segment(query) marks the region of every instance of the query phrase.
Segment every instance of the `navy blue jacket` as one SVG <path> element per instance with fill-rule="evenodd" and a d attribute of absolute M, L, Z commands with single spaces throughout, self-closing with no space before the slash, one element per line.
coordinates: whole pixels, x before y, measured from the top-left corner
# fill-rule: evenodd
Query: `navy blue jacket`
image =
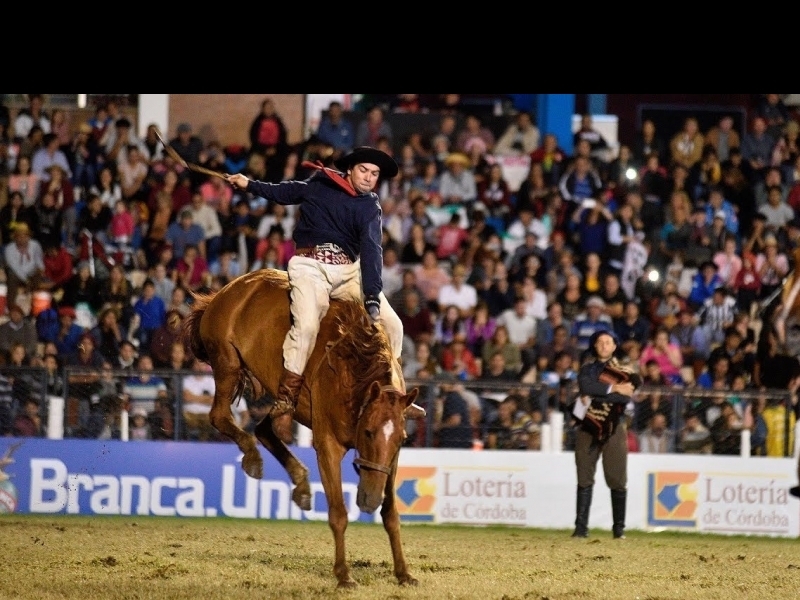
<path fill-rule="evenodd" d="M 316 173 L 304 181 L 290 180 L 275 184 L 258 181 L 249 181 L 246 191 L 283 205 L 302 204 L 293 233 L 293 239 L 297 248 L 309 247 L 332 242 L 341 247 L 352 260 L 361 259 L 362 288 L 365 296 L 377 296 L 382 290 L 382 213 L 378 195 L 372 192 L 352 197 L 325 174 Z"/>

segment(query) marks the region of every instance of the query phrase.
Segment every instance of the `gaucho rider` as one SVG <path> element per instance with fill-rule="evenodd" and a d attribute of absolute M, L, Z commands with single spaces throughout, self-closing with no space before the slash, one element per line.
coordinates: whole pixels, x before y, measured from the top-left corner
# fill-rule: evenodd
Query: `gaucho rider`
<path fill-rule="evenodd" d="M 285 443 L 291 443 L 293 414 L 303 381 L 303 373 L 314 347 L 321 322 L 328 310 L 331 299 L 362 300 L 372 321 L 382 321 L 394 355 L 398 360 L 401 354 L 403 331 L 402 323 L 382 292 L 382 215 L 379 197 L 373 191 L 380 176 L 392 178 L 398 173 L 398 166 L 388 154 L 372 147 L 360 147 L 334 162 L 340 172 L 313 164 L 319 171 L 305 181 L 291 180 L 275 184 L 251 180 L 241 173 L 227 176 L 227 181 L 237 188 L 284 205 L 302 204 L 293 233 L 296 251 L 288 263 L 292 324 L 283 344 L 284 366 L 277 395 L 270 413 L 274 433 Z"/>

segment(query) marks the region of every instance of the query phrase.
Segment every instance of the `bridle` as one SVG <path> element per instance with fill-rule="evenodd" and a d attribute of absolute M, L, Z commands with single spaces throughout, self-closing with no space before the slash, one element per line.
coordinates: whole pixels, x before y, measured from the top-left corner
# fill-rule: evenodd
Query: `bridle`
<path fill-rule="evenodd" d="M 356 457 L 353 462 L 354 469 L 359 477 L 361 473 L 361 468 L 377 471 L 389 475 L 392 473 L 392 468 L 358 457 Z M 381 386 L 381 392 L 399 395 L 404 395 L 404 392 L 396 389 L 390 385 Z M 394 458 L 390 463 L 394 464 Z M 361 412 L 358 417 L 361 418 Z"/>

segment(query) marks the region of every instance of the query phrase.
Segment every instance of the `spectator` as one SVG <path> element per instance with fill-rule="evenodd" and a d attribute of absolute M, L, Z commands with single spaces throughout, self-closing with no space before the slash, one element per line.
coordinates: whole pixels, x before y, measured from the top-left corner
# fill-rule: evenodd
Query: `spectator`
<path fill-rule="evenodd" d="M 17 222 L 12 232 L 12 241 L 4 245 L 4 256 L 7 291 L 7 297 L 11 303 L 17 302 L 17 295 L 21 290 L 31 294 L 38 289 L 44 272 L 43 251 L 39 242 L 32 238 L 31 227 L 25 222 Z"/>
<path fill-rule="evenodd" d="M 753 384 L 759 388 L 774 389 L 786 389 L 800 371 L 800 363 L 797 358 L 786 353 L 777 331 L 772 327 L 766 324 L 761 333 L 753 371 Z"/>
<path fill-rule="evenodd" d="M 795 211 L 784 199 L 783 193 L 780 185 L 770 185 L 767 189 L 767 203 L 760 206 L 758 211 L 766 217 L 766 230 L 777 236 L 785 237 L 787 227 L 795 218 Z"/>
<path fill-rule="evenodd" d="M 585 156 L 577 156 L 574 160 L 572 167 L 561 176 L 557 184 L 560 192 L 565 201 L 569 201 L 572 207 L 571 212 L 581 205 L 583 201 L 591 199 L 597 201 L 600 197 L 603 185 L 600 175 L 594 167 L 590 159 Z"/>
<path fill-rule="evenodd" d="M 23 155 L 18 157 L 15 165 L 8 179 L 8 188 L 9 198 L 13 197 L 13 192 L 20 193 L 22 202 L 15 206 L 32 207 L 40 197 L 41 177 L 32 171 L 31 166 L 31 158 Z M 3 221 L 6 222 L 4 217 Z"/>
<path fill-rule="evenodd" d="M 475 114 L 470 114 L 466 116 L 463 127 L 457 132 L 455 142 L 455 151 L 463 153 L 467 155 L 472 155 L 473 151 L 477 151 L 482 155 L 490 154 L 494 151 L 495 141 L 495 137 L 491 130 L 483 124 L 480 118 Z"/>
<path fill-rule="evenodd" d="M 795 443 L 795 434 L 796 416 L 788 401 L 780 397 L 767 396 L 767 402 L 762 414 L 767 429 L 766 438 L 766 456 L 775 457 L 783 457 L 790 456 Z M 795 375 L 792 379 L 788 389 L 795 399 L 800 378 Z"/>
<path fill-rule="evenodd" d="M 12 428 L 14 436 L 21 437 L 44 437 L 45 431 L 40 412 L 40 407 L 38 401 L 31 397 L 24 400 L 14 419 Z"/>
<path fill-rule="evenodd" d="M 647 343 L 650 335 L 651 324 L 648 321 L 641 313 L 639 302 L 635 299 L 625 301 L 622 315 L 618 318 L 612 319 L 614 331 L 619 341 L 621 347 L 625 345 L 625 342 L 633 340 L 639 343 L 640 347 L 644 347 Z"/>
<path fill-rule="evenodd" d="M 510 340 L 508 329 L 505 325 L 495 325 L 491 338 L 484 343 L 480 355 L 475 355 L 481 357 L 483 363 L 488 365 L 493 355 L 499 353 L 503 355 L 505 368 L 513 373 L 519 375 L 523 366 L 521 350 L 519 346 Z"/>
<path fill-rule="evenodd" d="M 88 310 L 90 321 L 95 319 L 98 311 L 102 304 L 102 299 L 100 293 L 100 282 L 92 273 L 91 264 L 87 261 L 81 261 L 77 266 L 74 274 L 64 286 L 64 293 L 61 301 L 62 305 L 74 307 L 78 311 L 82 306 L 84 310 Z"/>
<path fill-rule="evenodd" d="M 538 436 L 539 428 L 525 411 L 520 409 L 520 398 L 515 395 L 509 395 L 498 405 L 497 416 L 488 426 L 487 443 L 486 448 L 491 449 L 518 450 L 527 450 L 534 449 Z"/>
<path fill-rule="evenodd" d="M 477 198 L 477 185 L 475 175 L 472 169 L 472 163 L 468 155 L 461 152 L 454 152 L 448 156 L 445 162 L 445 170 L 440 174 L 439 191 L 443 205 L 456 205 L 466 207 L 470 206 Z"/>
<path fill-rule="evenodd" d="M 59 355 L 68 355 L 77 351 L 80 339 L 84 332 L 83 328 L 75 322 L 77 315 L 74 307 L 70 306 L 63 306 L 58 309 L 59 325 L 59 329 L 56 337 L 54 341 L 58 350 Z"/>
<path fill-rule="evenodd" d="M 351 152 L 355 145 L 355 130 L 352 124 L 343 114 L 343 107 L 341 102 L 333 100 L 329 104 L 327 114 L 323 115 L 320 121 L 316 134 L 323 142 L 330 145 L 334 150 L 332 157 L 335 160 Z"/>
<path fill-rule="evenodd" d="M 639 452 L 644 453 L 656 453 L 661 454 L 674 452 L 674 436 L 672 431 L 667 428 L 667 423 L 666 416 L 661 413 L 656 413 L 651 417 L 647 428 L 639 434 Z"/>
<path fill-rule="evenodd" d="M 717 390 L 724 390 L 729 388 L 731 383 L 730 370 L 730 359 L 726 356 L 722 355 L 716 357 L 713 361 L 709 360 L 708 369 L 699 376 L 696 381 L 696 385 L 700 388 L 708 390 L 716 389 Z M 705 418 L 705 423 L 708 427 L 713 421 L 713 419 Z"/>
<path fill-rule="evenodd" d="M 28 356 L 32 356 L 36 354 L 38 343 L 37 331 L 33 321 L 26 318 L 23 310 L 17 303 L 13 303 L 8 306 L 8 315 L 9 319 L 0 326 L 0 355 L 6 356 L 15 344 L 21 344 Z"/>
<path fill-rule="evenodd" d="M 530 156 L 531 160 L 531 165 L 538 164 L 542 164 L 544 178 L 546 185 L 550 187 L 557 187 L 566 169 L 568 158 L 567 154 L 558 144 L 558 139 L 554 133 L 546 133 L 543 138 L 541 146 L 532 152 Z"/>
<path fill-rule="evenodd" d="M 149 352 L 151 338 L 154 332 L 163 325 L 166 317 L 166 306 L 164 302 L 160 297 L 156 296 L 156 291 L 155 284 L 152 279 L 148 279 L 143 283 L 141 296 L 134 304 L 134 312 L 140 317 L 140 325 L 138 331 L 139 348 L 141 352 Z"/>
<path fill-rule="evenodd" d="M 366 119 L 360 122 L 356 128 L 355 145 L 357 147 L 365 146 L 376 147 L 380 138 L 385 138 L 391 144 L 393 141 L 393 131 L 389 122 L 385 120 L 383 109 L 379 106 L 374 106 L 368 110 Z"/>
<path fill-rule="evenodd" d="M 75 367 L 76 369 L 68 371 L 67 380 L 69 395 L 67 399 L 66 416 L 66 429 L 70 435 L 78 437 L 87 437 L 90 423 L 90 417 L 99 401 L 100 381 L 100 371 L 105 360 L 96 348 L 93 336 L 87 331 L 83 331 L 80 335 L 75 350 L 65 354 L 64 363 L 66 367 Z"/>
<path fill-rule="evenodd" d="M 451 343 L 457 335 L 466 335 L 466 328 L 465 321 L 456 305 L 445 306 L 434 322 L 433 341 L 439 350 Z"/>
<path fill-rule="evenodd" d="M 535 355 L 536 335 L 537 324 L 536 319 L 528 314 L 524 296 L 518 296 L 515 301 L 513 307 L 505 310 L 497 317 L 497 326 L 501 325 L 506 328 L 511 342 L 520 349 L 523 366 L 522 371 L 528 366 L 534 364 Z"/>
<path fill-rule="evenodd" d="M 734 118 L 730 115 L 722 115 L 716 125 L 709 129 L 705 135 L 705 143 L 715 150 L 720 162 L 724 163 L 729 160 L 729 154 L 731 149 L 741 147 L 741 137 L 734 127 Z"/>
<path fill-rule="evenodd" d="M 498 140 L 494 148 L 494 153 L 500 155 L 510 155 L 514 156 L 523 155 L 529 155 L 539 147 L 540 143 L 540 131 L 533 121 L 532 115 L 528 112 L 524 111 L 520 111 L 515 117 L 512 123 L 507 126 Z"/>
<path fill-rule="evenodd" d="M 131 424 L 129 430 L 129 439 L 135 441 L 150 440 L 152 437 L 148 420 L 148 412 L 142 407 L 136 407 L 130 411 L 131 417 Z"/>
<path fill-rule="evenodd" d="M 711 297 L 706 299 L 698 312 L 698 317 L 701 324 L 705 330 L 707 338 L 712 346 L 723 342 L 725 329 L 733 324 L 734 317 L 738 310 L 735 299 L 729 294 L 726 288 L 719 286 L 713 292 Z"/>
<path fill-rule="evenodd" d="M 14 121 L 13 128 L 15 140 L 20 140 L 28 136 L 31 130 L 34 126 L 38 126 L 44 133 L 50 133 L 51 129 L 51 121 L 49 115 L 44 109 L 44 98 L 42 94 L 28 94 L 28 106 L 20 110 Z"/>
<path fill-rule="evenodd" d="M 140 354 L 136 363 L 136 374 L 126 379 L 123 388 L 123 394 L 130 411 L 140 408 L 146 411 L 149 416 L 156 410 L 156 401 L 158 397 L 166 398 L 167 392 L 166 384 L 161 377 L 152 374 L 154 366 L 152 359 L 149 354 Z"/>
<path fill-rule="evenodd" d="M 118 313 L 118 309 L 112 306 L 106 306 L 100 313 L 98 318 L 97 325 L 90 331 L 95 340 L 95 346 L 103 357 L 109 364 L 113 365 L 118 358 L 120 345 L 127 337 L 127 332 L 124 326 L 119 322 Z"/>
<path fill-rule="evenodd" d="M 435 427 L 439 448 L 471 448 L 473 444 L 474 427 L 473 427 L 470 406 L 462 393 L 464 391 L 463 386 L 448 381 L 440 386 L 442 397 L 441 403 L 442 407 L 440 418 L 436 421 Z"/>
<path fill-rule="evenodd" d="M 751 127 L 744 135 L 742 139 L 741 149 L 742 157 L 750 167 L 757 181 L 763 178 L 767 168 L 770 166 L 772 158 L 772 152 L 775 146 L 776 141 L 768 132 L 768 123 L 763 117 L 756 115 L 751 120 Z"/>
<path fill-rule="evenodd" d="M 538 361 L 540 368 L 539 379 L 544 388 L 539 396 L 539 407 L 545 415 L 549 409 L 565 412 L 573 399 L 576 391 L 577 375 L 575 368 L 576 362 L 574 358 L 574 354 L 566 350 L 558 350 L 554 354 L 551 360 L 545 355 L 540 355 Z"/>
<path fill-rule="evenodd" d="M 484 301 L 478 301 L 475 307 L 474 313 L 465 320 L 466 339 L 467 345 L 470 351 L 477 357 L 482 358 L 483 348 L 493 336 L 497 325 L 496 319 L 489 314 L 489 307 Z"/>
<path fill-rule="evenodd" d="M 88 192 L 96 194 L 102 199 L 103 203 L 110 207 L 114 207 L 118 201 L 122 200 L 122 188 L 118 180 L 112 167 L 106 164 L 100 170 L 95 182 L 88 188 Z"/>
<path fill-rule="evenodd" d="M 146 185 L 149 169 L 147 161 L 140 149 L 137 145 L 132 144 L 127 147 L 127 151 L 124 159 L 117 162 L 117 170 L 121 188 L 123 199 L 129 202 L 138 201 L 147 201 L 149 190 Z M 155 209 L 151 206 L 151 212 Z"/>
<path fill-rule="evenodd" d="M 724 282 L 718 273 L 718 267 L 713 261 L 708 260 L 700 264 L 697 274 L 692 279 L 692 285 L 691 290 L 687 299 L 689 306 L 696 310 L 701 309 L 706 300 L 711 297 L 716 289 L 724 286 Z"/>
<path fill-rule="evenodd" d="M 756 109 L 756 114 L 765 121 L 767 133 L 772 137 L 777 140 L 781 134 L 782 130 L 791 119 L 791 114 L 788 108 L 785 104 L 780 94 L 763 94 L 759 100 Z"/>
<path fill-rule="evenodd" d="M 450 284 L 451 278 L 447 271 L 439 264 L 435 250 L 428 249 L 424 252 L 422 263 L 413 267 L 413 272 L 416 282 L 416 286 L 423 294 L 425 300 L 431 310 L 438 313 L 441 307 L 438 306 L 439 294 L 443 286 Z"/>
<path fill-rule="evenodd" d="M 578 130 L 573 135 L 573 146 L 578 146 L 581 141 L 588 141 L 590 145 L 590 149 L 591 155 L 605 161 L 605 153 L 610 147 L 609 143 L 599 131 L 594 126 L 592 114 L 587 113 L 582 115 Z"/>
<path fill-rule="evenodd" d="M 756 255 L 755 268 L 759 275 L 761 286 L 760 299 L 766 298 L 782 285 L 783 279 L 789 272 L 789 264 L 787 255 L 780 251 L 778 245 L 778 241 L 774 235 L 767 234 L 764 239 L 764 250 Z"/>
<path fill-rule="evenodd" d="M 437 303 L 439 307 L 452 306 L 456 306 L 459 310 L 461 317 L 466 319 L 473 314 L 478 301 L 477 291 L 473 285 L 466 283 L 467 274 L 465 265 L 457 264 L 453 268 L 450 282 L 443 284 L 439 289 L 437 297 Z"/>
<path fill-rule="evenodd" d="M 651 340 L 645 345 L 639 360 L 640 366 L 643 370 L 648 361 L 655 360 L 658 364 L 661 372 L 664 376 L 667 382 L 671 385 L 683 383 L 680 372 L 683 365 L 683 357 L 680 347 L 676 344 L 670 341 L 670 332 L 663 326 L 657 329 L 654 333 Z"/>
<path fill-rule="evenodd" d="M 598 296 L 595 295 L 588 298 L 585 305 L 586 309 L 584 313 L 578 315 L 574 320 L 571 335 L 578 351 L 583 353 L 589 350 L 589 340 L 597 332 L 602 331 L 613 332 L 613 327 L 611 319 L 604 314 L 605 304 L 603 300 Z"/>
<path fill-rule="evenodd" d="M 130 259 L 130 254 L 134 248 L 135 222 L 133 214 L 130 211 L 126 202 L 120 199 L 115 202 L 113 209 L 113 213 L 107 230 L 109 243 L 110 247 L 117 250 L 117 253 L 123 257 L 122 261 L 128 263 Z"/>
<path fill-rule="evenodd" d="M 701 374 L 710 354 L 710 346 L 705 329 L 700 326 L 693 313 L 686 307 L 678 312 L 678 322 L 670 332 L 670 342 L 680 348 L 682 356 L 683 365 L 692 367 L 693 373 L 695 379 Z"/>
<path fill-rule="evenodd" d="M 210 411 L 214 400 L 215 388 L 215 381 L 206 364 L 196 358 L 192 362 L 192 374 L 182 377 L 183 409 L 183 414 L 186 430 L 186 439 L 197 441 L 209 441 L 216 437 L 216 432 L 210 421 Z"/>
<path fill-rule="evenodd" d="M 779 186 L 781 189 L 781 196 L 784 201 L 787 200 L 790 186 L 785 182 L 781 169 L 775 166 L 767 166 L 764 171 L 763 178 L 756 182 L 752 187 L 755 198 L 756 208 L 760 209 L 768 203 L 769 188 L 773 186 Z"/>
<path fill-rule="evenodd" d="M 696 411 L 688 411 L 685 416 L 685 422 L 679 433 L 677 446 L 677 450 L 682 453 L 689 454 L 711 454 L 712 450 L 712 443 L 711 434 L 709 430 L 702 422 L 699 415 Z"/>
<path fill-rule="evenodd" d="M 222 228 L 219 215 L 215 209 L 204 199 L 202 193 L 195 191 L 191 195 L 191 203 L 187 208 L 192 212 L 192 224 L 198 226 L 202 229 L 205 248 L 205 256 L 211 265 L 218 259 L 221 250 L 222 240 Z M 283 206 L 277 204 L 274 206 Z"/>
<path fill-rule="evenodd" d="M 182 340 L 181 331 L 183 320 L 189 313 L 191 309 L 186 302 L 185 289 L 179 286 L 173 290 L 173 302 L 168 306 L 164 323 L 153 334 L 151 342 L 151 355 L 156 368 L 171 368 L 171 349 L 175 342 Z"/>
<path fill-rule="evenodd" d="M 687 117 L 684 121 L 682 129 L 670 139 L 669 147 L 671 156 L 671 161 L 684 167 L 689 173 L 701 159 L 704 143 L 704 137 L 700 132 L 697 118 L 693 117 Z"/>
<path fill-rule="evenodd" d="M 741 429 L 741 422 L 733 407 L 730 402 L 724 401 L 720 405 L 720 414 L 712 424 L 710 428 L 712 443 L 712 450 L 713 454 L 732 455 L 740 455 Z"/>
<path fill-rule="evenodd" d="M 249 130 L 250 151 L 267 156 L 268 160 L 276 156 L 280 161 L 284 160 L 288 149 L 288 133 L 282 118 L 277 113 L 274 101 L 270 97 L 262 100 L 260 111 L 252 121 Z"/>

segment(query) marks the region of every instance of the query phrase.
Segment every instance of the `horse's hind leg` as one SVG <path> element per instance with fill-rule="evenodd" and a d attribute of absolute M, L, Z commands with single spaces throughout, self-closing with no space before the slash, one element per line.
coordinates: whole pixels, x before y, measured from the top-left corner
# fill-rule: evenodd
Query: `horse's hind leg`
<path fill-rule="evenodd" d="M 295 487 L 292 493 L 292 498 L 296 505 L 303 510 L 311 510 L 311 492 L 307 468 L 273 432 L 270 418 L 265 418 L 256 425 L 254 432 L 256 437 L 264 446 L 278 461 L 286 471 Z"/>
<path fill-rule="evenodd" d="M 402 545 L 400 531 L 400 522 L 395 493 L 395 480 L 397 468 L 397 460 L 396 458 L 391 472 L 387 479 L 384 495 L 384 499 L 381 509 L 381 515 L 384 528 L 388 535 L 393 558 L 395 575 L 400 585 L 417 585 L 419 581 L 409 573 Z"/>
<path fill-rule="evenodd" d="M 239 360 L 232 349 L 228 364 L 237 365 L 233 368 L 224 368 L 217 366 L 214 371 L 215 383 L 215 392 L 213 404 L 210 413 L 210 421 L 217 430 L 235 442 L 244 455 L 242 461 L 242 467 L 246 474 L 255 479 L 261 479 L 263 475 L 263 460 L 257 448 L 255 437 L 241 429 L 234 421 L 231 410 L 231 402 L 236 391 L 240 373 Z"/>

